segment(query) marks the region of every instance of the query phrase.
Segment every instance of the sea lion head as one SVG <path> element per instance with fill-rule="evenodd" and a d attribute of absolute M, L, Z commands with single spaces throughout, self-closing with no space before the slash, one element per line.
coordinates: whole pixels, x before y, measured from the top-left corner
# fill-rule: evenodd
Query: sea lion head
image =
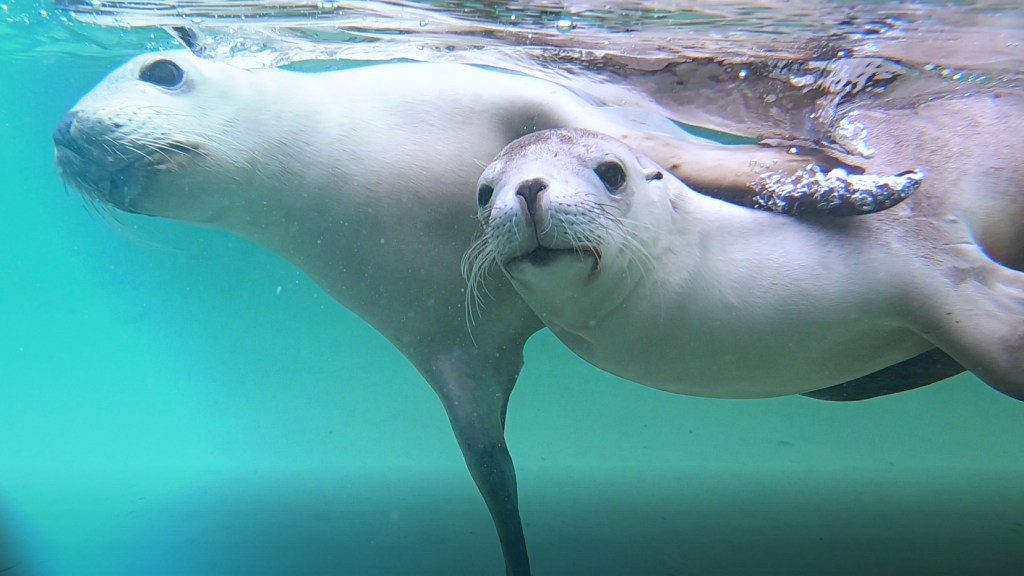
<path fill-rule="evenodd" d="M 653 265 L 652 252 L 659 250 L 659 231 L 668 229 L 669 200 L 660 168 L 621 142 L 604 134 L 580 129 L 555 129 L 529 134 L 508 145 L 484 171 L 477 185 L 478 215 L 484 227 L 481 238 L 468 253 L 466 272 L 472 286 L 492 263 L 506 272 L 529 303 L 548 321 L 555 322 L 544 310 L 557 311 L 557 316 L 565 321 L 567 308 L 587 313 L 571 322 L 591 322 L 603 315 L 609 308 L 621 302 Z"/>
<path fill-rule="evenodd" d="M 219 63 L 199 59 L 187 51 L 165 51 L 138 56 L 117 69 L 78 102 L 58 124 L 53 134 L 57 164 L 63 179 L 87 198 L 124 211 L 198 222 L 213 220 L 230 200 L 230 182 L 237 182 L 241 169 L 253 161 L 241 108 L 250 108 L 255 87 L 250 72 Z"/>

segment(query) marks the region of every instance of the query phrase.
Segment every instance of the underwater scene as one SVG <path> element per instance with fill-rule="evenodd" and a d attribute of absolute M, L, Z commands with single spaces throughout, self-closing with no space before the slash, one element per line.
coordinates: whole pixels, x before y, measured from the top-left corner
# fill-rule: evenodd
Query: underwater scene
<path fill-rule="evenodd" d="M 0 576 L 101 575 L 1014 575 L 1024 573 L 1024 34 L 1024 10 L 1017 1 L 889 2 L 738 0 L 639 2 L 363 2 L 0 0 L 0 492 Z"/>

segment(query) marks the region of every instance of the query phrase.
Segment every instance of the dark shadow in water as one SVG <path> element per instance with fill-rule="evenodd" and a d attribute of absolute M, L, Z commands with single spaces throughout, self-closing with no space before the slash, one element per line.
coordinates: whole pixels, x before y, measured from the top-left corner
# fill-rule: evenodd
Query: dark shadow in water
<path fill-rule="evenodd" d="M 842 472 L 827 480 L 783 477 L 731 477 L 724 473 L 679 479 L 679 490 L 667 497 L 662 480 L 655 491 L 639 482 L 630 487 L 612 480 L 617 471 L 609 469 L 593 474 L 572 473 L 531 479 L 524 497 L 524 516 L 536 574 L 597 576 L 682 574 L 707 575 L 821 575 L 928 576 L 962 574 L 1017 575 L 1024 562 L 1024 498 L 1010 476 L 937 480 L 929 473 L 905 474 L 892 478 L 854 478 L 844 485 Z M 495 537 L 481 502 L 464 482 L 438 479 L 420 483 L 413 493 L 413 478 L 373 481 L 365 477 L 353 483 L 300 482 L 213 486 L 178 498 L 157 512 L 141 547 L 141 564 L 128 571 L 150 574 L 399 574 L 438 575 L 503 573 Z"/>
<path fill-rule="evenodd" d="M 10 513 L 0 500 L 0 576 L 28 576 L 30 572 L 26 552 L 21 545 L 17 536 L 17 530 Z"/>

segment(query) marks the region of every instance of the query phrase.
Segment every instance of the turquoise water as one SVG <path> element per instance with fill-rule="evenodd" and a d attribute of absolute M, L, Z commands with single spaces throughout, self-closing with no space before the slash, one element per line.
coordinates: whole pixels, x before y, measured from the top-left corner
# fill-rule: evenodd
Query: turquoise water
<path fill-rule="evenodd" d="M 37 50 L 26 56 L 32 33 L 7 30 L 0 48 L 0 271 L 0 575 L 437 574 L 501 574 L 503 562 L 489 517 L 464 466 L 441 406 L 414 369 L 388 343 L 283 261 L 238 238 L 167 222 L 123 215 L 117 223 L 89 212 L 73 191 L 66 194 L 53 166 L 51 130 L 64 112 L 122 58 Z M 912 393 L 847 406 L 797 398 L 750 401 L 707 400 L 670 395 L 616 379 L 584 364 L 544 332 L 527 346 L 527 363 L 510 406 L 508 438 L 518 471 L 522 512 L 536 574 L 1019 574 L 1024 562 L 1024 408 L 967 375 Z"/>

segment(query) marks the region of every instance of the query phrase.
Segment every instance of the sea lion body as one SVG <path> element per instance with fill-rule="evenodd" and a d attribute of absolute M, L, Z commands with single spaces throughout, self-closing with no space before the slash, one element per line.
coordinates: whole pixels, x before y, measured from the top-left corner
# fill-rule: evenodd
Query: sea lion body
<path fill-rule="evenodd" d="M 459 269 L 462 254 L 475 233 L 474 204 L 465 194 L 487 164 L 508 143 L 534 130 L 568 126 L 597 130 L 625 138 L 666 162 L 685 156 L 705 181 L 747 189 L 760 172 L 799 168 L 809 161 L 780 149 L 749 146 L 724 147 L 688 135 L 663 118 L 634 119 L 597 106 L 564 87 L 527 76 L 455 64 L 391 64 L 312 74 L 278 70 L 244 70 L 177 51 L 141 55 L 114 71 L 67 114 L 54 132 L 59 167 L 65 180 L 90 200 L 125 211 L 173 219 L 233 232 L 273 251 L 301 268 L 332 296 L 383 334 L 417 367 L 442 400 L 470 470 L 494 518 L 509 574 L 529 574 L 529 563 L 518 510 L 514 467 L 503 438 L 506 407 L 520 368 L 525 340 L 543 325 L 502 276 L 487 280 L 486 321 L 467 322 L 465 287 Z"/>
<path fill-rule="evenodd" d="M 504 268 L 522 296 L 561 340 L 594 365 L 645 385 L 683 394 L 728 398 L 757 398 L 807 392 L 843 383 L 939 347 L 991 385 L 1017 398 L 1024 395 L 1024 274 L 991 260 L 980 242 L 1011 236 L 1006 230 L 1017 227 L 1016 247 L 1000 245 L 1010 254 L 1024 243 L 1021 221 L 999 216 L 1017 213 L 1023 202 L 1018 188 L 988 188 L 974 193 L 942 179 L 933 183 L 901 206 L 862 218 L 800 220 L 747 210 L 698 194 L 662 171 L 657 164 L 605 135 L 578 130 L 557 130 L 527 136 L 509 146 L 481 176 L 480 216 L 485 225 L 472 268 L 496 264 Z M 625 173 L 610 179 L 603 176 L 614 164 Z"/>
<path fill-rule="evenodd" d="M 581 315 L 570 324 L 558 324 L 555 303 L 544 297 L 534 309 L 562 339 L 586 358 L 601 358 L 599 366 L 629 379 L 677 393 L 724 398 L 758 398 L 801 393 L 840 383 L 889 366 L 933 347 L 902 323 L 892 321 L 911 287 L 885 279 L 898 262 L 881 243 L 872 242 L 869 227 L 854 221 L 822 231 L 821 223 L 802 221 L 750 211 L 694 194 L 672 209 L 676 226 L 664 233 L 657 249 L 647 251 L 659 264 L 653 268 L 627 273 L 645 276 L 622 300 L 643 301 L 651 310 L 638 325 L 634 307 L 622 303 L 607 308 L 607 314 Z M 606 309 L 578 291 L 565 295 L 594 312 Z M 521 275 L 510 269 L 518 287 L 532 285 L 531 280 L 517 281 Z M 600 294 L 599 281 L 589 285 L 586 294 Z M 642 327 L 640 334 L 619 328 L 626 325 Z M 654 186 L 678 184 L 667 177 Z"/>
<path fill-rule="evenodd" d="M 529 563 L 518 510 L 514 467 L 503 437 L 507 404 L 521 366 L 524 342 L 543 325 L 505 278 L 496 275 L 480 284 L 487 295 L 483 320 L 467 323 L 465 286 L 458 265 L 476 230 L 473 201 L 465 193 L 504 145 L 529 132 L 556 127 L 584 128 L 615 135 L 669 166 L 684 157 L 677 174 L 708 184 L 708 188 L 747 197 L 758 174 L 804 168 L 810 159 L 781 149 L 752 146 L 723 147 L 688 135 L 661 118 L 634 119 L 597 106 L 566 88 L 526 76 L 452 64 L 391 64 L 314 74 L 275 70 L 242 70 L 175 51 L 141 55 L 113 72 L 70 111 L 54 131 L 58 164 L 64 179 L 92 201 L 130 212 L 173 219 L 233 232 L 271 250 L 298 266 L 337 300 L 386 336 L 418 369 L 441 398 L 471 473 L 494 519 L 509 574 L 529 574 Z"/>

